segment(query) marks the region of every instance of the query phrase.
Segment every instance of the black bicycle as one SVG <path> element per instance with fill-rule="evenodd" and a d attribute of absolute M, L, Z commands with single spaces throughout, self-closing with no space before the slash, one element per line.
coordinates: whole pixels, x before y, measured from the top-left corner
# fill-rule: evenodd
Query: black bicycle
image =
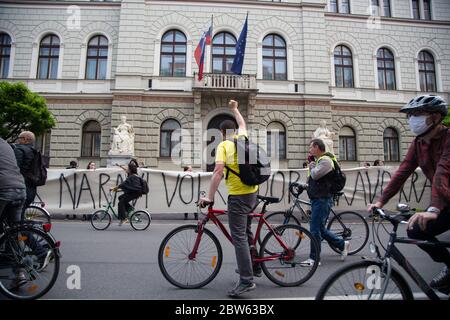
<path fill-rule="evenodd" d="M 26 221 L 22 224 L 14 225 L 7 223 L 5 219 L 1 221 L 4 233 L 0 237 L 0 292 L 11 299 L 24 300 L 36 299 L 47 293 L 53 286 L 58 276 L 60 264 L 59 242 L 55 242 L 49 233 L 52 224 L 43 224 L 38 226 L 39 222 L 34 222 L 30 223 Z"/>
<path fill-rule="evenodd" d="M 350 242 L 349 256 L 355 254 L 364 248 L 369 238 L 369 227 L 364 217 L 358 213 L 353 211 L 345 211 L 337 213 L 332 209 L 326 228 L 346 241 Z M 266 221 L 273 226 L 289 224 L 296 224 L 301 226 L 301 223 L 309 223 L 311 220 L 311 210 L 305 211 L 301 205 L 311 206 L 310 202 L 299 198 L 308 185 L 303 184 L 293 183 L 289 185 L 289 190 L 293 197 L 292 204 L 287 210 L 274 212 L 265 216 Z M 258 239 L 260 244 L 269 231 L 268 228 L 263 228 Z M 335 201 L 344 194 L 342 192 L 335 195 Z M 331 249 L 338 253 L 342 252 L 338 249 L 330 245 Z M 300 216 L 298 219 L 296 215 Z"/>
<path fill-rule="evenodd" d="M 399 204 L 397 207 L 401 214 L 393 215 L 385 214 L 382 209 L 374 208 L 373 213 L 373 221 L 372 225 L 373 233 L 373 241 L 370 245 L 371 252 L 376 253 L 377 258 L 373 260 L 365 260 L 347 265 L 335 272 L 324 282 L 316 296 L 316 300 L 323 300 L 328 299 L 337 300 L 341 299 L 364 300 L 386 300 L 390 299 L 403 300 L 407 300 L 414 299 L 412 291 L 404 276 L 392 265 L 392 259 L 400 265 L 413 280 L 429 299 L 436 300 L 440 299 L 435 292 L 420 275 L 395 245 L 398 243 L 450 248 L 450 242 L 444 242 L 438 241 L 434 242 L 426 241 L 421 241 L 397 236 L 397 230 L 399 225 L 409 219 L 412 215 L 410 208 L 406 205 Z M 387 221 L 392 224 L 393 229 L 389 234 L 389 239 L 386 249 L 380 240 L 379 233 L 380 226 L 386 229 L 384 225 L 383 221 Z M 377 241 L 385 251 L 384 255 L 381 255 Z M 379 218 L 378 228 L 375 231 L 376 218 Z"/>

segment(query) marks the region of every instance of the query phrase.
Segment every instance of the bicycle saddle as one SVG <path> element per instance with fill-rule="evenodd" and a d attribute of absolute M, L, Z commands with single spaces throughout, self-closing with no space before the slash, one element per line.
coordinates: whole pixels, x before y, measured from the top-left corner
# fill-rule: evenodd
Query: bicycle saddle
<path fill-rule="evenodd" d="M 276 203 L 280 202 L 281 199 L 274 197 L 267 197 L 259 195 L 258 194 L 257 198 L 265 202 L 270 203 Z"/>

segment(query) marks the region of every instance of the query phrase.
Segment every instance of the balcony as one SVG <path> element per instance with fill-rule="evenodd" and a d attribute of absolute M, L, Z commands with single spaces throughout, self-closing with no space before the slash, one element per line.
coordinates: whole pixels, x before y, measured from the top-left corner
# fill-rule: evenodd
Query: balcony
<path fill-rule="evenodd" d="M 250 75 L 246 74 L 242 75 L 228 74 L 217 74 L 207 73 L 203 74 L 203 79 L 199 81 L 198 78 L 198 74 L 194 72 L 194 80 L 193 91 L 209 91 L 229 93 L 250 93 L 258 91 L 256 81 L 256 75 Z"/>

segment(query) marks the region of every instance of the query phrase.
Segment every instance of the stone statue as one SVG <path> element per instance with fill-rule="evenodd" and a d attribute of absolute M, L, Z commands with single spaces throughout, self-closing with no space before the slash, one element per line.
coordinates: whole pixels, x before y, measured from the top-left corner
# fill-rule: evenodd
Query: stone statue
<path fill-rule="evenodd" d="M 320 122 L 320 126 L 314 131 L 313 138 L 317 138 L 322 140 L 324 143 L 326 148 L 326 152 L 330 152 L 334 154 L 333 145 L 333 139 L 335 135 L 335 133 L 330 131 L 326 126 L 326 122 L 327 121 L 323 120 Z"/>
<path fill-rule="evenodd" d="M 113 139 L 110 152 L 108 153 L 111 155 L 134 155 L 134 138 L 135 134 L 132 126 L 126 122 L 126 116 L 121 116 L 121 122 L 118 127 L 114 129 Z"/>

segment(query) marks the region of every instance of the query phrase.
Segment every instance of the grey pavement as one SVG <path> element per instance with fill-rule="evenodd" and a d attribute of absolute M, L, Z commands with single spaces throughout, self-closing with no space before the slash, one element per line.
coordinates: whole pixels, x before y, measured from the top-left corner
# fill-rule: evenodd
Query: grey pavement
<path fill-rule="evenodd" d="M 107 231 L 95 231 L 88 222 L 74 221 L 54 221 L 52 232 L 56 238 L 62 242 L 61 247 L 62 256 L 60 273 L 57 282 L 50 292 L 45 295 L 42 299 L 121 299 L 140 300 L 149 299 L 153 300 L 228 299 L 226 292 L 239 279 L 235 271 L 236 266 L 233 247 L 212 223 L 207 226 L 219 238 L 224 254 L 222 267 L 217 277 L 210 283 L 201 289 L 189 290 L 176 288 L 166 281 L 159 270 L 157 254 L 160 243 L 167 233 L 174 228 L 183 224 L 192 224 L 196 221 L 170 220 L 159 220 L 155 219 L 146 231 L 134 231 L 130 225 L 118 226 L 115 220 Z M 326 243 L 322 243 L 322 264 L 310 280 L 299 287 L 280 287 L 274 284 L 264 276 L 256 279 L 257 289 L 243 296 L 247 299 L 312 299 L 323 282 L 330 274 L 346 263 L 359 260 L 364 256 L 372 256 L 367 247 L 356 256 L 349 256 L 345 262 L 340 261 L 340 256 L 333 252 Z M 435 263 L 417 247 L 410 245 L 399 245 L 401 250 L 428 282 L 441 269 L 440 265 Z M 65 273 L 70 265 L 80 266 L 81 274 L 81 289 L 68 289 L 67 282 L 71 274 Z M 441 239 L 449 240 L 450 233 L 446 233 Z M 382 238 L 386 240 L 387 234 L 383 233 Z M 420 291 L 413 286 L 413 292 Z"/>

